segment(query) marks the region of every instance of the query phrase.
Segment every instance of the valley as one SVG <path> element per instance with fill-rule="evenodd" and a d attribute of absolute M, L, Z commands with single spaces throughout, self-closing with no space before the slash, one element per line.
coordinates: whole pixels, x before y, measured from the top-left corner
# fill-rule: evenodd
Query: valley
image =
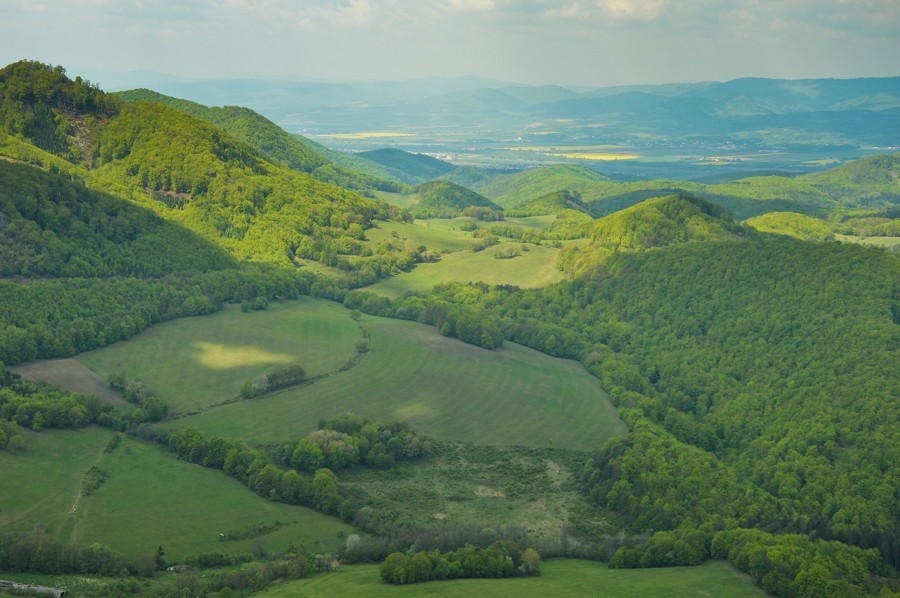
<path fill-rule="evenodd" d="M 896 132 L 895 79 L 786 83 L 772 79 L 611 90 L 466 86 L 426 93 L 415 85 L 331 88 L 332 111 L 287 108 L 324 92 L 298 86 L 178 85 L 108 94 L 59 68 L 23 60 L 0 69 L 0 475 L 0 578 L 69 588 L 70 595 L 224 595 L 447 594 L 589 594 L 601 587 L 616 595 L 890 595 L 900 590 L 898 339 L 900 154 L 885 152 Z M 388 584 L 384 569 L 404 559 L 409 587 Z M 540 576 L 529 575 L 526 550 L 540 554 Z M 364 90 L 375 98 L 367 109 L 355 104 Z M 444 136 L 433 133 L 454 122 L 460 129 Z M 643 132 L 628 115 L 645 114 Z"/>

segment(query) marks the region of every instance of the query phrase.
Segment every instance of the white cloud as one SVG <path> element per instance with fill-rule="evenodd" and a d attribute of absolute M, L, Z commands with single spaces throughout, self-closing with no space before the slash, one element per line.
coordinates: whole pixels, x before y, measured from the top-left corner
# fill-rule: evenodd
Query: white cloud
<path fill-rule="evenodd" d="M 482 12 L 492 10 L 496 5 L 495 0 L 448 0 L 447 7 L 454 12 Z"/>
<path fill-rule="evenodd" d="M 642 21 L 647 22 L 656 20 L 662 15 L 668 0 L 599 0 L 600 7 L 606 15 L 620 21 Z"/>

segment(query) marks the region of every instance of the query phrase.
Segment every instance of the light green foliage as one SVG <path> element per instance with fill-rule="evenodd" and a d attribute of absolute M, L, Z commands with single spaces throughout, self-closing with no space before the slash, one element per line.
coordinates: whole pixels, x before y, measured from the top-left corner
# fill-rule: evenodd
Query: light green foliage
<path fill-rule="evenodd" d="M 293 169 L 313 174 L 317 179 L 344 187 L 358 190 L 369 189 L 399 190 L 401 186 L 373 175 L 355 172 L 350 168 L 336 163 L 331 159 L 335 153 L 298 135 L 291 135 L 261 115 L 247 108 L 234 106 L 208 107 L 186 100 L 169 97 L 147 89 L 138 89 L 115 94 L 127 101 L 148 101 L 167 105 L 207 121 L 263 152 L 273 160 L 284 164 Z M 356 165 L 368 161 L 358 160 L 351 164 Z"/>
<path fill-rule="evenodd" d="M 311 579 L 292 582 L 266 590 L 260 595 L 265 597 L 359 595 L 377 597 L 410 596 L 508 595 L 527 597 L 595 595 L 601 588 L 604 594 L 612 596 L 645 596 L 649 598 L 688 598 L 700 595 L 708 595 L 724 598 L 732 597 L 765 596 L 763 592 L 754 587 L 750 578 L 739 574 L 724 562 L 710 562 L 698 567 L 684 567 L 636 571 L 608 569 L 605 564 L 583 561 L 562 559 L 542 562 L 540 577 L 510 579 L 454 580 L 407 586 L 388 585 L 381 582 L 377 565 L 356 565 L 342 568 L 336 573 L 317 576 Z"/>
<path fill-rule="evenodd" d="M 895 206 L 900 198 L 900 153 L 872 156 L 849 162 L 835 168 L 802 177 L 804 181 L 827 194 L 835 201 L 844 206 L 874 208 Z"/>
<path fill-rule="evenodd" d="M 505 345 L 500 351 L 490 351 L 440 336 L 433 328 L 410 322 L 364 317 L 363 324 L 371 333 L 370 350 L 353 368 L 310 385 L 290 389 L 261 400 L 226 405 L 170 423 L 179 428 L 194 426 L 213 436 L 242 438 L 255 443 L 274 443 L 292 440 L 315 429 L 317 421 L 350 411 L 375 421 L 396 419 L 408 422 L 412 428 L 438 440 L 458 440 L 489 445 L 551 446 L 560 448 L 589 449 L 604 439 L 624 432 L 597 381 L 574 362 L 560 360 L 514 345 Z M 192 384 L 203 384 L 202 377 L 195 382 L 186 381 L 182 392 L 190 397 Z"/>
<path fill-rule="evenodd" d="M 785 212 L 771 212 L 745 221 L 745 223 L 762 232 L 777 234 L 794 237 L 803 240 L 825 241 L 834 239 L 834 234 L 831 227 L 825 222 L 813 217 L 795 213 Z"/>
<path fill-rule="evenodd" d="M 692 242 L 726 240 L 733 239 L 746 233 L 741 226 L 733 222 L 721 208 L 700 198 L 682 195 L 648 200 L 632 207 L 599 219 L 593 225 L 590 232 L 591 243 L 587 249 L 569 248 L 560 261 L 560 266 L 570 272 L 590 267 L 604 260 L 611 252 L 632 251 L 641 251 Z"/>

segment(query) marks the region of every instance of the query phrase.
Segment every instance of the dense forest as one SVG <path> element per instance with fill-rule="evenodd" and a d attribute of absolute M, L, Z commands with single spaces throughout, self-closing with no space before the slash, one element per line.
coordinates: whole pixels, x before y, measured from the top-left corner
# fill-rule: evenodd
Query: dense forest
<path fill-rule="evenodd" d="M 576 484 L 598 512 L 611 514 L 624 528 L 619 538 L 605 537 L 601 557 L 617 568 L 698 564 L 708 558 L 726 559 L 778 596 L 863 595 L 898 590 L 900 470 L 900 358 L 900 261 L 884 250 L 840 243 L 808 216 L 775 214 L 741 225 L 711 199 L 670 191 L 595 220 L 601 209 L 581 196 L 611 181 L 579 167 L 554 167 L 542 181 L 538 169 L 484 183 L 498 203 L 448 182 L 419 186 L 423 207 L 435 210 L 481 209 L 485 220 L 503 205 L 526 214 L 556 214 L 556 221 L 541 234 L 501 223 L 479 231 L 485 244 L 500 235 L 534 243 L 586 235 L 587 245 L 566 247 L 559 259 L 567 280 L 539 289 L 454 283 L 392 299 L 355 289 L 423 261 L 423 248 L 365 244 L 365 232 L 379 220 L 410 220 L 409 213 L 356 192 L 364 178 L 339 188 L 320 173 L 331 164 L 241 109 L 213 109 L 154 98 L 151 92 L 117 98 L 45 64 L 23 61 L 0 70 L 0 367 L 0 450 L 22 450 L 25 430 L 102 425 L 162 442 L 177 458 L 223 471 L 262 496 L 352 519 L 354 505 L 339 493 L 338 472 L 355 467 L 386 469 L 428 457 L 431 441 L 400 423 L 381 425 L 353 416 L 323 422 L 318 431 L 278 447 L 253 447 L 240 440 L 208 437 L 195 429 L 158 433 L 143 424 L 165 417 L 165 406 L 144 395 L 125 416 L 94 400 L 23 381 L 1 366 L 75 354 L 126 339 L 160 321 L 217 311 L 226 303 L 244 303 L 248 310 L 304 295 L 329 298 L 361 312 L 431 324 L 442 334 L 493 350 L 513 341 L 561 358 L 576 359 L 600 379 L 630 431 L 585 454 Z M 893 182 L 877 174 L 893 170 L 896 157 L 887 155 L 787 184 L 804 190 L 806 207 L 867 206 L 879 209 L 841 221 L 848 231 L 892 231 Z M 536 574 L 540 558 L 510 545 L 481 549 L 450 546 L 431 553 L 416 552 L 411 541 L 381 567 L 388 583 L 472 576 L 466 561 L 506 576 Z M 428 178 L 449 172 L 438 160 L 383 151 L 367 157 L 393 167 L 417 168 Z M 731 183 L 779 206 L 782 180 Z M 304 381 L 306 372 L 296 364 L 271 373 L 277 389 Z M 2 535 L 0 561 L 31 542 L 26 536 Z M 66 558 L 78 564 L 94 557 L 89 549 L 73 547 Z M 23 548 L 14 568 L 30 569 L 31 553 Z M 552 178 L 582 179 L 561 193 Z M 119 556 L 105 554 L 98 562 L 121 565 Z M 77 565 L 72 570 L 99 571 L 108 565 Z M 387 556 L 387 539 L 371 554 Z M 801 241 L 781 233 L 806 230 Z M 653 192 L 636 184 L 627 193 Z M 54 563 L 65 551 L 53 544 Z M 300 558 L 304 576 L 313 565 Z"/>

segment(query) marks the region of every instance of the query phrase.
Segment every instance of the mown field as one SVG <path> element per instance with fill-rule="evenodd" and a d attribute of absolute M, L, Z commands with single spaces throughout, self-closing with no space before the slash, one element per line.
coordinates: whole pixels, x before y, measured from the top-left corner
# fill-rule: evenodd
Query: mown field
<path fill-rule="evenodd" d="M 227 404 L 167 423 L 164 427 L 198 427 L 211 435 L 245 439 L 251 443 L 266 444 L 294 440 L 315 429 L 319 420 L 351 412 L 378 421 L 405 420 L 416 430 L 440 440 L 453 440 L 491 446 L 514 445 L 590 450 L 601 445 L 607 438 L 626 432 L 598 381 L 576 362 L 557 359 L 510 342 L 498 350 L 491 351 L 441 336 L 434 328 L 417 323 L 365 316 L 359 321 L 371 334 L 370 350 L 362 356 L 354 367 L 307 385 L 298 386 L 262 398 Z M 202 387 L 208 383 L 203 376 L 184 376 L 183 394 L 192 396 L 194 384 Z M 306 309 L 307 302 L 285 304 L 282 309 L 313 318 L 319 311 Z M 253 343 L 265 346 L 266 312 L 261 312 Z M 147 372 L 144 381 L 152 388 L 158 385 L 155 372 Z M 169 371 L 180 366 L 174 357 L 157 371 Z M 222 316 L 240 320 L 245 314 L 231 311 Z M 144 342 L 141 334 L 128 342 L 139 345 Z M 216 376 L 216 371 L 205 371 L 205 375 Z M 185 327 L 197 321 L 183 321 Z"/>
<path fill-rule="evenodd" d="M 695 567 L 668 568 L 635 570 L 610 570 L 603 564 L 585 561 L 563 559 L 543 562 L 541 576 L 530 578 L 459 580 L 433 582 L 404 586 L 387 585 L 380 581 L 377 565 L 342 566 L 338 572 L 326 574 L 273 587 L 259 594 L 268 598 L 288 597 L 365 596 L 372 598 L 402 596 L 506 596 L 512 597 L 581 596 L 639 596 L 647 598 L 694 598 L 698 596 L 717 598 L 765 596 L 763 592 L 754 586 L 750 578 L 739 573 L 726 563 L 714 561 Z"/>
<path fill-rule="evenodd" d="M 155 551 L 161 544 L 172 561 L 202 550 L 248 554 L 257 535 L 265 539 L 255 541 L 270 551 L 285 551 L 291 544 L 331 552 L 340 541 L 338 533 L 352 533 L 352 528 L 338 520 L 304 508 L 267 501 L 220 472 L 178 461 L 156 446 L 125 437 L 112 451 L 105 450 L 114 433 L 97 427 L 76 431 L 49 431 L 28 434 L 26 449 L 14 455 L 0 451 L 0 466 L 5 482 L 0 498 L 0 513 L 4 529 L 26 531 L 42 524 L 61 541 L 89 545 L 98 541 L 132 558 Z M 87 496 L 81 491 L 86 472 L 94 465 L 106 474 L 105 482 Z M 230 542 L 227 538 L 245 536 Z M 219 538 L 226 533 L 226 542 Z"/>
<path fill-rule="evenodd" d="M 155 326 L 134 338 L 102 349 L 78 355 L 77 360 L 104 377 L 111 372 L 123 374 L 127 378 L 139 378 L 170 406 L 172 413 L 181 413 L 237 398 L 244 383 L 266 373 L 293 363 L 300 363 L 310 377 L 325 374 L 342 366 L 356 354 L 355 345 L 361 338 L 361 330 L 349 317 L 349 312 L 337 304 L 303 297 L 296 301 L 272 304 L 264 311 L 243 312 L 234 305 L 212 315 L 175 320 Z"/>
<path fill-rule="evenodd" d="M 458 281 L 463 282 L 476 281 L 491 284 L 508 284 L 528 288 L 541 287 L 563 279 L 563 273 L 556 268 L 559 249 L 544 245 L 523 245 L 520 241 L 505 240 L 474 254 L 470 249 L 475 241 L 471 234 L 460 227 L 473 224 L 488 230 L 492 224 L 509 225 L 534 230 L 545 230 L 553 219 L 553 215 L 523 218 L 509 218 L 500 223 L 487 223 L 468 218 L 416 220 L 412 223 L 386 222 L 380 223 L 378 228 L 365 232 L 373 247 L 385 241 L 401 240 L 407 248 L 424 247 L 442 254 L 440 261 L 419 264 L 409 272 L 404 272 L 378 282 L 366 289 L 386 296 L 395 297 L 411 292 L 425 294 L 436 284 Z M 511 259 L 496 259 L 495 254 L 509 250 L 518 250 L 521 254 Z"/>

